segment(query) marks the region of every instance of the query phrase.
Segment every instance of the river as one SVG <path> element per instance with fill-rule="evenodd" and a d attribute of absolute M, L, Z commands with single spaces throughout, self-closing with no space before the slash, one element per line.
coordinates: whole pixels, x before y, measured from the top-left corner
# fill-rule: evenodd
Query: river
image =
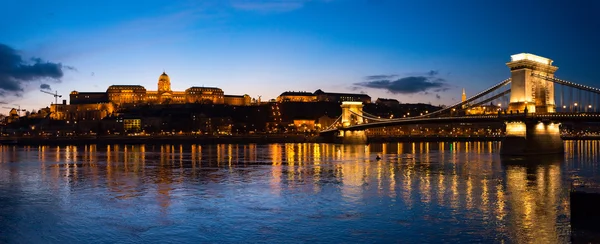
<path fill-rule="evenodd" d="M 600 182 L 600 141 L 566 141 L 564 155 L 528 158 L 504 158 L 499 156 L 500 142 L 483 142 L 395 143 L 363 145 L 303 144 L 194 145 L 28 146 L 0 146 L 0 243 L 225 243 L 238 242 L 346 243 L 399 242 L 403 243 L 474 242 L 562 243 L 570 241 L 571 231 L 569 221 L 569 189 L 572 179 Z"/>

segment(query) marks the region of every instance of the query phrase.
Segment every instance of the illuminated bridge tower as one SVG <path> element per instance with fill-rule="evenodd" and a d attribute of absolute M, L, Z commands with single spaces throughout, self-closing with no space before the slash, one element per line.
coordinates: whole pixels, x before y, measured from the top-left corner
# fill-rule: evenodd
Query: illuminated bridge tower
<path fill-rule="evenodd" d="M 342 123 L 343 127 L 347 127 L 352 125 L 361 124 L 363 123 L 363 113 L 362 108 L 363 110 L 363 104 L 362 102 L 352 101 L 343 101 L 341 106 L 342 110 Z"/>
<path fill-rule="evenodd" d="M 523 53 L 510 56 L 512 61 L 506 64 L 511 70 L 511 94 L 509 106 L 508 110 L 523 112 L 526 107 L 529 113 L 555 113 L 554 85 L 553 82 L 533 76 L 532 74 L 536 74 L 548 77 L 554 77 L 554 72 L 559 68 L 552 65 L 553 60 L 531 54 Z"/>
<path fill-rule="evenodd" d="M 366 143 L 367 139 L 366 132 L 363 130 L 345 130 L 344 128 L 354 125 L 361 124 L 364 122 L 363 117 L 363 103 L 356 101 L 343 101 L 341 105 L 342 111 L 341 120 L 342 124 L 342 128 L 339 129 L 338 139 L 341 139 L 341 143 L 347 144 Z"/>
<path fill-rule="evenodd" d="M 518 113 L 524 116 L 517 116 L 513 119 L 506 122 L 506 137 L 502 143 L 501 154 L 510 155 L 564 153 L 563 142 L 560 136 L 560 124 L 552 121 L 539 121 L 528 116 L 524 115 L 525 111 L 529 114 L 534 113 L 539 114 L 555 112 L 554 83 L 532 75 L 535 74 L 548 77 L 553 77 L 558 67 L 552 65 L 553 60 L 531 54 L 523 53 L 510 56 L 512 61 L 506 64 L 511 70 L 511 95 L 508 110 L 514 114 Z"/>

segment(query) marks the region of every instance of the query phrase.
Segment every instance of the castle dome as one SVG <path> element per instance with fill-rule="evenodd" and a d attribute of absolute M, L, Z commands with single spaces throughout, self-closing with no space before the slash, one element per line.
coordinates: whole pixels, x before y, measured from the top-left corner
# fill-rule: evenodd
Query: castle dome
<path fill-rule="evenodd" d="M 164 72 L 159 76 L 159 80 L 166 79 L 168 80 L 169 78 L 169 76 Z"/>
<path fill-rule="evenodd" d="M 159 76 L 158 87 L 158 91 L 160 92 L 164 92 L 171 91 L 171 87 L 170 80 L 169 76 L 164 72 Z"/>

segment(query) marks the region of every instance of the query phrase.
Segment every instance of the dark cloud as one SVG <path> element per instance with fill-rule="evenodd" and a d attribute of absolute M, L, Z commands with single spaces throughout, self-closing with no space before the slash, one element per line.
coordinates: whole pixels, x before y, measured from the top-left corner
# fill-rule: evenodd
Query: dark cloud
<path fill-rule="evenodd" d="M 435 76 L 439 74 L 439 71 L 433 70 L 430 71 L 426 73 L 428 74 L 426 75 L 431 76 Z"/>
<path fill-rule="evenodd" d="M 369 81 L 376 80 L 393 79 L 397 77 L 397 75 L 373 75 L 365 77 L 366 80 Z"/>
<path fill-rule="evenodd" d="M 60 82 L 60 78 L 64 76 L 63 69 L 76 70 L 72 67 L 68 66 L 64 66 L 60 63 L 46 62 L 39 58 L 30 58 L 28 63 L 26 62 L 18 51 L 4 44 L 0 44 L 0 96 L 12 95 L 17 96 L 21 96 L 21 94 L 30 83 L 40 82 L 46 80 L 51 80 L 55 82 Z"/>
<path fill-rule="evenodd" d="M 433 70 L 421 75 L 404 77 L 396 79 L 397 75 L 379 75 L 367 76 L 364 82 L 355 83 L 356 86 L 363 87 L 388 90 L 387 91 L 394 94 L 411 94 L 418 93 L 429 94 L 430 91 L 437 92 L 447 91 L 449 88 L 445 80 L 436 76 L 440 73 Z"/>
<path fill-rule="evenodd" d="M 45 90 L 51 90 L 51 86 L 48 84 L 43 83 L 43 84 L 40 85 L 40 89 Z"/>

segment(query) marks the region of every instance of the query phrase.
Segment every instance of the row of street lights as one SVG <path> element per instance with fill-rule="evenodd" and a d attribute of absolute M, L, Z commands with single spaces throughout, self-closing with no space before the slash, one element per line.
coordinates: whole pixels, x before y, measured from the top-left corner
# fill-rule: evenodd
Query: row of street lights
<path fill-rule="evenodd" d="M 576 101 L 575 103 L 574 101 L 573 106 L 569 106 L 570 112 L 578 112 L 578 105 L 579 105 Z M 590 103 L 586 108 L 584 105 L 585 111 L 583 112 L 588 112 L 589 109 L 591 111 L 593 107 Z M 567 105 L 562 105 L 563 111 L 566 110 L 567 110 Z"/>
<path fill-rule="evenodd" d="M 571 111 L 569 112 L 578 112 L 579 104 L 576 102 L 575 102 L 572 104 L 573 105 L 568 107 Z M 586 108 L 585 106 L 582 108 L 585 108 L 585 111 L 582 112 L 591 112 L 593 107 L 590 103 Z M 499 112 L 501 109 L 502 111 L 502 104 L 500 103 L 497 104 Z M 563 108 L 563 112 L 567 110 L 567 109 L 567 105 L 563 105 L 562 108 Z M 452 111 L 453 112 L 455 112 L 457 110 L 453 108 Z"/>

